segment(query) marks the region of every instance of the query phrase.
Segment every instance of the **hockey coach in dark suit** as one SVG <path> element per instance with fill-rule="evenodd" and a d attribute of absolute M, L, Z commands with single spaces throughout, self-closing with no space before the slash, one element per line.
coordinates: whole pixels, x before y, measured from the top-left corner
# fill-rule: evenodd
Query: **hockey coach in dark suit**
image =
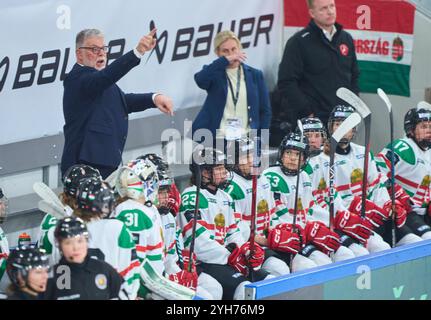
<path fill-rule="evenodd" d="M 116 169 L 121 162 L 122 155 L 128 132 L 128 113 L 143 111 L 149 108 L 157 108 L 164 113 L 173 115 L 173 104 L 171 99 L 165 95 L 153 93 L 135 94 L 126 94 L 115 84 L 133 68 L 139 64 L 144 53 L 154 48 L 156 41 L 154 37 L 155 29 L 140 39 L 136 47 L 107 66 L 107 49 L 105 45 L 103 33 L 96 29 L 85 29 L 78 33 L 76 40 L 76 63 L 64 80 L 63 110 L 65 121 L 64 130 L 65 142 L 61 164 L 62 176 L 70 166 L 79 163 L 87 164 L 99 169 L 104 179 Z"/>

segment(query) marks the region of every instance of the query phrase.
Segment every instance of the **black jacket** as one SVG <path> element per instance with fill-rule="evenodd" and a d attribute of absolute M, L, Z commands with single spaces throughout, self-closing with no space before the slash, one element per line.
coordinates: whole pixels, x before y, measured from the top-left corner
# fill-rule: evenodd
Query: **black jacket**
<path fill-rule="evenodd" d="M 82 264 L 76 264 L 67 262 L 63 257 L 58 264 L 54 266 L 53 271 L 54 276 L 48 280 L 47 288 L 43 297 L 46 300 L 100 300 L 117 299 L 119 295 L 120 290 L 123 279 L 111 265 L 103 261 L 90 258 L 88 254 L 86 258 Z M 68 281 L 68 267 L 70 270 L 70 281 Z"/>
<path fill-rule="evenodd" d="M 287 42 L 282 60 L 279 67 L 278 80 L 278 87 L 291 116 L 291 120 L 296 124 L 296 119 L 307 116 L 313 113 L 326 124 L 330 111 L 338 104 L 344 102 L 336 97 L 336 90 L 340 87 L 346 87 L 357 94 L 359 93 L 358 81 L 359 73 L 353 40 L 350 34 L 343 30 L 342 26 L 337 23 L 335 24 L 337 31 L 331 42 L 325 36 L 322 30 L 311 20 L 308 26 L 291 37 Z"/>

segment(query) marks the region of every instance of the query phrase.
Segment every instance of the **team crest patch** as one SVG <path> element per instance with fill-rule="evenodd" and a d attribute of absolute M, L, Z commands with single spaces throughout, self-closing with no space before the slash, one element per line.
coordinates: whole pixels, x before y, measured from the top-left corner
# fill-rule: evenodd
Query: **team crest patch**
<path fill-rule="evenodd" d="M 101 290 L 103 290 L 107 288 L 107 279 L 105 275 L 103 274 L 97 274 L 95 278 L 95 283 L 97 287 Z"/>
<path fill-rule="evenodd" d="M 214 219 L 214 224 L 215 222 L 216 227 L 224 227 L 225 225 L 225 218 L 223 214 L 221 213 L 220 213 L 216 215 Z"/>
<path fill-rule="evenodd" d="M 353 170 L 351 174 L 351 183 L 354 184 L 360 182 L 362 182 L 362 179 L 363 173 L 361 169 L 357 168 L 358 169 Z"/>
<path fill-rule="evenodd" d="M 257 206 L 257 213 L 260 214 L 268 212 L 269 210 L 268 202 L 264 199 L 263 199 L 261 200 L 260 200 Z"/>
<path fill-rule="evenodd" d="M 429 175 L 426 175 L 423 179 L 421 183 L 421 186 L 428 188 L 430 184 L 431 180 L 431 179 Z"/>
<path fill-rule="evenodd" d="M 340 48 L 340 52 L 343 56 L 347 56 L 349 52 L 349 49 L 347 45 L 343 44 L 341 44 L 339 48 Z"/>

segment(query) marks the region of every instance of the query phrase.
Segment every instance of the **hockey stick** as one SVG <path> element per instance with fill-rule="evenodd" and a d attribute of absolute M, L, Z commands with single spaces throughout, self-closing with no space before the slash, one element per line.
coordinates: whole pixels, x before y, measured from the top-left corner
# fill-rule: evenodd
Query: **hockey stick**
<path fill-rule="evenodd" d="M 301 166 L 302 155 L 301 151 L 299 154 L 297 170 L 296 188 L 295 193 L 294 209 L 293 220 L 293 232 L 296 233 L 297 231 L 296 225 L 297 215 L 298 198 L 300 170 Z M 302 144 L 304 135 L 302 123 L 300 120 L 297 120 L 297 125 L 300 131 L 300 140 Z"/>
<path fill-rule="evenodd" d="M 249 239 L 250 243 L 250 255 L 252 256 L 254 252 L 255 246 L 255 239 L 256 217 L 256 212 L 257 190 L 257 181 L 259 173 L 259 158 L 260 154 L 259 152 L 260 142 L 257 136 L 254 139 L 254 148 L 253 160 L 252 177 L 252 193 L 251 214 L 250 237 Z M 253 282 L 254 275 L 253 268 L 249 265 L 249 272 L 252 282 Z"/>
<path fill-rule="evenodd" d="M 393 147 L 394 139 L 393 118 L 392 107 L 391 103 L 387 95 L 382 89 L 378 88 L 377 92 L 379 96 L 383 101 L 388 109 L 389 114 L 390 126 L 390 147 L 391 155 L 390 159 L 391 163 L 390 174 L 391 192 L 390 196 L 391 196 L 392 220 L 392 228 L 391 232 L 392 240 L 392 247 L 394 248 L 396 244 L 396 238 L 395 203 L 395 171 L 394 164 L 395 166 L 394 153 L 394 145 Z"/>
<path fill-rule="evenodd" d="M 58 219 L 61 219 L 67 216 L 65 211 L 63 208 L 59 207 L 55 204 L 47 201 L 45 200 L 40 200 L 38 203 L 38 209 L 53 216 Z"/>
<path fill-rule="evenodd" d="M 122 167 L 118 168 L 109 175 L 104 181 L 107 183 L 113 188 L 115 187 L 115 182 L 116 182 L 119 171 L 119 169 Z"/>
<path fill-rule="evenodd" d="M 431 109 L 431 104 L 425 101 L 420 101 L 417 105 L 417 109 L 422 109 L 420 108 L 427 109 Z"/>
<path fill-rule="evenodd" d="M 33 185 L 33 189 L 37 195 L 38 194 L 43 200 L 54 204 L 58 207 L 65 208 L 64 204 L 62 203 L 58 197 L 51 188 L 44 183 L 42 182 L 35 182 Z"/>
<path fill-rule="evenodd" d="M 338 97 L 342 99 L 354 107 L 364 120 L 365 128 L 365 144 L 364 163 L 362 185 L 361 217 L 365 219 L 365 205 L 367 196 L 368 174 L 368 168 L 370 148 L 370 142 L 371 120 L 371 111 L 366 105 L 358 96 L 348 89 L 343 87 L 338 89 L 336 93 Z"/>
<path fill-rule="evenodd" d="M 353 113 L 348 117 L 346 118 L 332 135 L 330 139 L 330 155 L 329 178 L 329 212 L 330 214 L 329 227 L 331 231 L 334 231 L 334 221 L 335 213 L 334 207 L 335 189 L 334 184 L 335 170 L 334 166 L 335 152 L 337 145 L 342 138 L 351 130 L 360 123 L 361 119 L 358 113 Z"/>
<path fill-rule="evenodd" d="M 140 269 L 140 275 L 143 282 L 147 288 L 155 293 L 160 296 L 168 300 L 192 300 L 196 297 L 196 293 L 191 289 L 184 286 L 178 284 L 164 277 L 157 272 L 155 270 L 150 261 L 145 257 L 144 260 L 141 264 Z"/>
<path fill-rule="evenodd" d="M 297 233 L 300 238 L 300 245 L 302 248 L 302 241 L 301 234 L 298 230 L 296 226 L 298 204 L 298 202 L 299 182 L 301 165 L 302 156 L 302 152 L 299 152 L 297 170 L 296 188 L 295 191 L 294 209 L 293 218 L 292 229 L 292 233 Z M 302 122 L 299 120 L 297 120 L 297 126 L 300 131 L 300 142 L 303 143 L 303 140 L 304 134 Z M 294 256 L 292 253 L 289 266 L 290 270 L 293 270 L 293 262 L 295 254 Z"/>
<path fill-rule="evenodd" d="M 197 218 L 199 209 L 200 189 L 201 189 L 201 171 L 200 164 L 196 164 L 194 169 L 195 171 L 196 192 L 195 207 L 194 211 L 193 220 L 192 237 L 190 247 L 189 257 L 188 272 L 192 272 L 193 262 L 193 255 L 195 243 L 196 233 Z"/>

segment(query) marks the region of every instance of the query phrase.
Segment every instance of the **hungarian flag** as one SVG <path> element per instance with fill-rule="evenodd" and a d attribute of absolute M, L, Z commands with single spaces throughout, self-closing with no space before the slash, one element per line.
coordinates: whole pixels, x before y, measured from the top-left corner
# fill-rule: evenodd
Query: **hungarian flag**
<path fill-rule="evenodd" d="M 337 22 L 343 25 L 344 29 L 350 33 L 354 39 L 360 72 L 359 84 L 361 92 L 375 93 L 379 87 L 389 94 L 404 96 L 410 96 L 410 73 L 412 58 L 414 25 L 415 7 L 407 1 L 399 0 L 336 0 L 337 16 Z M 285 18 L 284 29 L 285 41 L 296 32 L 306 26 L 310 20 L 305 0 L 284 0 L 284 14 Z"/>

